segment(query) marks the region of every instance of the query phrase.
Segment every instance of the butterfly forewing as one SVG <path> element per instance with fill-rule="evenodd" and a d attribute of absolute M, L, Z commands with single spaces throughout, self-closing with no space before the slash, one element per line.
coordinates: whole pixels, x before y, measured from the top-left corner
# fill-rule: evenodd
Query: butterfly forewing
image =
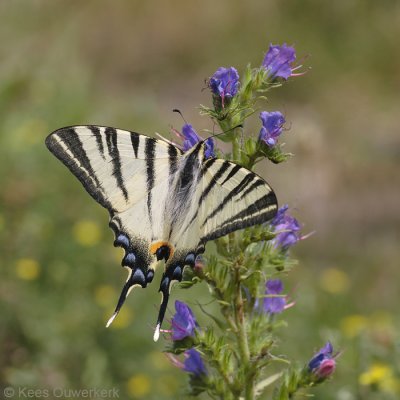
<path fill-rule="evenodd" d="M 108 127 L 88 126 L 76 126 L 59 129 L 48 136 L 46 140 L 46 144 L 50 151 L 66 165 L 79 180 L 92 197 L 111 212 L 122 212 L 140 200 L 155 184 L 155 176 L 161 180 L 168 180 L 170 167 L 176 163 L 181 154 L 180 150 L 165 142 L 132 132 Z M 162 194 L 166 197 L 166 193 L 161 193 L 158 200 L 162 201 Z"/>
<path fill-rule="evenodd" d="M 211 240 L 218 238 L 236 230 L 241 229 L 260 223 L 268 222 L 277 212 L 277 202 L 275 194 L 267 183 L 260 176 L 237 164 L 223 159 L 207 159 L 202 166 L 203 172 L 193 199 L 194 204 L 181 227 L 177 230 L 176 237 L 181 239 L 183 246 L 190 248 L 200 246 Z"/>

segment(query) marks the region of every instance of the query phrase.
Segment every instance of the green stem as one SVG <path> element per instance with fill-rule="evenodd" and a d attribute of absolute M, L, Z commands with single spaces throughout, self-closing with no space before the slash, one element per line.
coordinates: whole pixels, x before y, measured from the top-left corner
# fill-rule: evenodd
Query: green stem
<path fill-rule="evenodd" d="M 236 162 L 240 162 L 240 146 L 238 137 L 235 137 L 232 141 L 232 161 Z"/>
<path fill-rule="evenodd" d="M 254 377 L 251 368 L 250 352 L 248 342 L 245 317 L 244 312 L 244 306 L 242 294 L 242 289 L 240 275 L 240 267 L 238 264 L 234 270 L 235 278 L 235 284 L 236 288 L 234 310 L 235 324 L 237 328 L 236 334 L 241 360 L 245 374 L 245 400 L 254 400 L 255 396 L 254 383 Z"/>

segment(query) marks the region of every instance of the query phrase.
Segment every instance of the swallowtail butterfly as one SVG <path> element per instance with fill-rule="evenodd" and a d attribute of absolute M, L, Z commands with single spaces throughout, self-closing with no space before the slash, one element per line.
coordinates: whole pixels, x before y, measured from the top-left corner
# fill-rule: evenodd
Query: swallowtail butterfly
<path fill-rule="evenodd" d="M 153 279 L 157 261 L 166 260 L 159 291 L 163 294 L 154 337 L 157 341 L 168 302 L 171 285 L 182 280 L 184 266 L 194 266 L 196 257 L 204 251 L 206 242 L 243 228 L 268 221 L 275 216 L 277 209 L 277 200 L 274 192 L 261 177 L 247 169 L 227 160 L 205 157 L 205 142 L 201 141 L 185 153 L 172 144 L 133 132 L 108 127 L 92 126 L 74 126 L 60 129 L 50 134 L 46 140 L 47 147 L 79 180 L 90 195 L 110 212 L 109 225 L 115 233 L 114 246 L 120 246 L 126 251 L 121 264 L 128 269 L 129 274 L 120 296 L 114 313 L 107 323 L 108 327 L 117 315 L 132 288 L 138 286 L 145 288 Z"/>

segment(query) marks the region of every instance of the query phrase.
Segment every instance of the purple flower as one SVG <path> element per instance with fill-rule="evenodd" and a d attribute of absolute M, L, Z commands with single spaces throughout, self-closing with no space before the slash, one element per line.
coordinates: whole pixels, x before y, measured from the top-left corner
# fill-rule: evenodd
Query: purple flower
<path fill-rule="evenodd" d="M 210 158 L 215 157 L 214 148 L 214 142 L 212 138 L 208 138 L 205 142 L 206 147 L 205 150 L 205 156 L 206 158 Z"/>
<path fill-rule="evenodd" d="M 185 152 L 189 150 L 199 142 L 203 140 L 197 133 L 194 129 L 191 124 L 184 124 L 182 128 L 182 135 L 184 140 L 183 145 L 183 149 Z M 205 142 L 206 146 L 205 155 L 206 158 L 215 157 L 214 150 L 214 142 L 212 138 L 208 138 Z"/>
<path fill-rule="evenodd" d="M 199 353 L 196 349 L 193 348 L 188 350 L 184 353 L 186 358 L 183 365 L 183 370 L 196 376 L 204 375 L 208 374 L 204 364 L 202 359 Z"/>
<path fill-rule="evenodd" d="M 189 150 L 199 142 L 202 140 L 194 129 L 191 124 L 184 124 L 182 128 L 182 133 L 184 140 L 183 145 L 183 149 L 185 152 Z"/>
<path fill-rule="evenodd" d="M 223 105 L 225 98 L 230 98 L 234 97 L 237 93 L 239 85 L 239 75 L 236 69 L 233 67 L 228 68 L 220 67 L 209 80 L 209 85 L 214 95 L 221 97 Z"/>
<path fill-rule="evenodd" d="M 286 304 L 286 297 L 264 297 L 264 310 L 266 313 L 273 314 L 281 313 L 284 309 Z M 279 278 L 274 280 L 268 280 L 266 283 L 266 288 L 265 295 L 279 295 L 283 290 L 283 283 Z"/>
<path fill-rule="evenodd" d="M 296 219 L 286 213 L 288 209 L 288 205 L 283 205 L 278 211 L 276 216 L 271 222 L 273 229 L 277 234 L 272 241 L 275 247 L 280 247 L 284 249 L 288 249 L 288 248 L 296 243 L 302 238 L 299 233 L 300 229 L 300 225 Z"/>
<path fill-rule="evenodd" d="M 272 45 L 271 43 L 269 49 L 264 58 L 262 65 L 267 71 L 268 76 L 272 79 L 279 77 L 287 79 L 292 75 L 292 68 L 291 64 L 295 61 L 296 57 L 295 51 L 293 47 L 287 46 L 286 43 L 281 46 L 279 45 Z"/>
<path fill-rule="evenodd" d="M 283 124 L 285 123 L 285 119 L 281 112 L 277 111 L 269 112 L 264 111 L 260 113 L 260 118 L 262 122 L 262 127 L 259 134 L 259 139 L 263 141 L 270 147 L 272 147 L 276 145 L 278 137 L 281 135 L 283 128 Z"/>
<path fill-rule="evenodd" d="M 319 378 L 326 378 L 333 374 L 335 370 L 336 366 L 336 362 L 333 355 L 333 347 L 331 343 L 327 342 L 324 347 L 319 350 L 313 357 L 310 361 L 308 365 L 308 370 Z"/>
<path fill-rule="evenodd" d="M 172 338 L 174 341 L 178 341 L 188 337 L 194 336 L 195 331 L 197 324 L 195 318 L 191 309 L 184 303 L 177 300 L 175 303 L 176 312 L 173 317 L 171 322 L 172 328 Z"/>

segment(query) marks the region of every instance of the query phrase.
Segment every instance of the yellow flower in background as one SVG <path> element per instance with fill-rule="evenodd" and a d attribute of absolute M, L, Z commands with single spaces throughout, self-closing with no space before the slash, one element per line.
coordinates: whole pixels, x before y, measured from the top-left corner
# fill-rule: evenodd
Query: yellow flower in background
<path fill-rule="evenodd" d="M 110 285 L 101 285 L 97 287 L 96 288 L 94 294 L 95 300 L 97 304 L 104 307 L 108 307 L 117 301 L 117 293 L 114 288 Z"/>
<path fill-rule="evenodd" d="M 76 241 L 81 245 L 85 247 L 90 247 L 96 245 L 100 241 L 101 237 L 101 231 L 98 224 L 96 222 L 89 220 L 83 220 L 76 223 L 73 227 L 73 235 Z"/>
<path fill-rule="evenodd" d="M 16 261 L 16 273 L 19 278 L 26 280 L 33 280 L 37 278 L 39 276 L 40 272 L 40 266 L 36 260 L 29 258 L 22 258 Z"/>
<path fill-rule="evenodd" d="M 341 324 L 341 329 L 344 335 L 349 338 L 354 338 L 367 328 L 368 324 L 368 319 L 367 317 L 362 315 L 354 314 L 355 315 L 350 315 L 342 319 Z"/>
<path fill-rule="evenodd" d="M 393 370 L 389 365 L 381 363 L 373 363 L 367 371 L 361 374 L 359 378 L 359 382 L 361 385 L 368 386 L 372 385 L 376 386 L 381 390 L 386 392 L 395 393 L 399 393 L 400 389 L 400 380 L 395 379 L 394 375 Z"/>
<path fill-rule="evenodd" d="M 150 381 L 149 377 L 147 375 L 140 373 L 142 374 L 137 374 L 132 376 L 129 380 L 127 384 L 127 388 L 129 393 L 134 397 L 139 398 L 141 398 L 145 396 L 149 393 L 151 388 Z"/>
<path fill-rule="evenodd" d="M 343 271 L 339 269 L 335 268 L 330 268 L 323 271 L 320 277 L 320 285 L 322 289 L 329 293 L 336 294 L 345 292 L 349 289 L 350 285 L 350 280 L 347 274 Z"/>
<path fill-rule="evenodd" d="M 121 309 L 117 316 L 113 321 L 109 328 L 110 329 L 121 329 L 126 327 L 131 323 L 134 318 L 134 316 L 131 310 L 125 305 L 125 307 L 121 308 Z M 113 309 L 108 309 L 107 313 L 106 313 L 105 317 L 108 322 L 109 317 L 110 318 L 114 311 L 114 307 Z M 116 305 L 117 298 L 115 299 L 115 303 Z"/>

